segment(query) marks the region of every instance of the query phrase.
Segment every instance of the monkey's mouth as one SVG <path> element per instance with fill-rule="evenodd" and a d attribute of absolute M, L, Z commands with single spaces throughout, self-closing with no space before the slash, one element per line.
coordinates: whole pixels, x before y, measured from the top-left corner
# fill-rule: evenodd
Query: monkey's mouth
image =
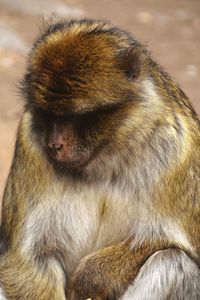
<path fill-rule="evenodd" d="M 91 162 L 95 160 L 103 151 L 104 147 L 107 149 L 109 142 L 106 138 L 100 144 L 95 147 L 88 149 L 86 148 L 84 152 L 82 148 L 82 152 L 76 151 L 71 151 L 66 155 L 58 155 L 58 153 L 52 149 L 46 148 L 47 155 L 51 162 L 55 168 L 63 173 L 67 173 L 70 172 L 80 174 L 89 166 Z"/>
<path fill-rule="evenodd" d="M 51 149 L 47 149 L 47 154 L 50 159 L 51 163 L 58 168 L 62 170 L 75 170 L 79 171 L 83 169 L 89 163 L 91 159 L 92 158 L 87 155 L 83 155 L 78 157 L 79 158 L 74 157 L 62 156 L 58 155 L 55 151 Z"/>

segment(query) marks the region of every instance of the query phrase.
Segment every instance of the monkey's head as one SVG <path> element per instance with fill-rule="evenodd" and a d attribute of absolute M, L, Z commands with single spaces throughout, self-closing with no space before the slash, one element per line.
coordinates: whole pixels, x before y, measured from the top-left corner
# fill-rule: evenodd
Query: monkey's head
<path fill-rule="evenodd" d="M 127 134 L 126 130 L 120 130 L 128 120 L 129 116 L 137 106 L 140 100 L 138 94 L 141 79 L 144 73 L 146 53 L 143 47 L 126 33 L 102 21 L 82 20 L 56 23 L 49 26 L 36 42 L 31 52 L 27 71 L 23 84 L 23 89 L 26 99 L 26 109 L 32 113 L 32 131 L 37 135 L 38 141 L 46 151 L 47 155 L 60 164 L 64 165 L 68 169 L 82 169 L 105 152 L 109 155 L 113 155 L 114 151 L 124 144 Z"/>

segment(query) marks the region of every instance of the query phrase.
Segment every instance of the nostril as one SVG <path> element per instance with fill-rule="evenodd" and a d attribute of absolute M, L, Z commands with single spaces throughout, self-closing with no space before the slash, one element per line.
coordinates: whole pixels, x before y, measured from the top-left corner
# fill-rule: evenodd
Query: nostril
<path fill-rule="evenodd" d="M 63 148 L 63 144 L 57 144 L 53 143 L 52 146 L 53 144 L 53 148 L 55 151 L 59 151 Z"/>
<path fill-rule="evenodd" d="M 61 143 L 57 143 L 51 142 L 53 143 L 48 143 L 48 147 L 54 151 L 56 153 L 60 151 L 63 147 L 63 144 Z"/>

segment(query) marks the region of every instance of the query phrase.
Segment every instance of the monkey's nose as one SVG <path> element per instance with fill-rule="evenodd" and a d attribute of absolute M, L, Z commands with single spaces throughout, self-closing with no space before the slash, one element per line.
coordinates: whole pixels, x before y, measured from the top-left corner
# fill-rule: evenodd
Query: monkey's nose
<path fill-rule="evenodd" d="M 49 142 L 48 145 L 48 147 L 56 153 L 60 151 L 60 149 L 61 151 L 64 145 L 62 143 L 56 142 L 58 143 L 53 142 Z"/>

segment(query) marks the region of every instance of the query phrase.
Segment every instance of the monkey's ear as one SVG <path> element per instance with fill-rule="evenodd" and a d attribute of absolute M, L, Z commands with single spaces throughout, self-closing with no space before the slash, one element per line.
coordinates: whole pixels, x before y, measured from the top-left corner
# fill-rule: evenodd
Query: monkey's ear
<path fill-rule="evenodd" d="M 120 62 L 120 66 L 121 68 L 129 79 L 133 80 L 137 78 L 139 76 L 141 68 L 141 62 L 138 54 L 132 47 L 128 49 L 122 51 L 119 56 Z"/>

